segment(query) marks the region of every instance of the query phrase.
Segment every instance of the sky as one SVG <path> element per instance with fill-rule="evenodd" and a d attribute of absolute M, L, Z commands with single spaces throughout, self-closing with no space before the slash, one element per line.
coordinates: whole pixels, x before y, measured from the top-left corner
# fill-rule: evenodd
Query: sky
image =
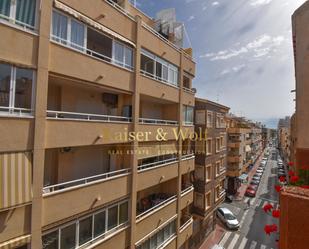
<path fill-rule="evenodd" d="M 230 107 L 232 113 L 254 120 L 261 121 L 271 126 L 275 126 L 277 119 L 293 113 L 295 109 L 293 100 L 296 96 L 290 91 L 295 88 L 294 63 L 292 41 L 291 14 L 306 0 L 137 0 L 137 7 L 153 18 L 158 11 L 167 8 L 176 8 L 177 21 L 184 22 L 190 41 L 186 40 L 185 45 L 192 44 L 194 59 L 196 63 L 196 76 L 192 84 L 197 90 L 197 96 L 218 102 Z"/>

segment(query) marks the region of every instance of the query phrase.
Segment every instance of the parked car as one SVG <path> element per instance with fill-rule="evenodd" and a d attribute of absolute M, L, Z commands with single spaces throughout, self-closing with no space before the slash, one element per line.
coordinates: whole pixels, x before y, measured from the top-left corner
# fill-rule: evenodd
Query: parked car
<path fill-rule="evenodd" d="M 255 197 L 256 195 L 256 190 L 248 187 L 246 190 L 245 195 L 249 197 Z"/>
<path fill-rule="evenodd" d="M 282 172 L 279 172 L 278 174 L 278 178 L 280 178 L 282 176 L 286 177 L 286 174 Z"/>
<path fill-rule="evenodd" d="M 258 186 L 260 181 L 258 180 L 256 180 L 252 179 L 250 183 L 250 185 L 254 185 Z"/>
<path fill-rule="evenodd" d="M 268 157 L 262 157 L 264 158 L 261 160 L 266 161 L 268 160 Z"/>
<path fill-rule="evenodd" d="M 227 208 L 223 207 L 219 207 L 217 210 L 217 217 L 230 229 L 238 229 L 239 227 L 239 222 L 233 213 Z"/>
<path fill-rule="evenodd" d="M 261 173 L 261 175 L 264 171 L 265 170 L 259 168 L 255 171 L 258 173 Z"/>
<path fill-rule="evenodd" d="M 233 201 L 232 197 L 227 195 L 225 197 L 225 202 L 228 203 L 232 203 Z"/>
<path fill-rule="evenodd" d="M 261 177 L 262 176 L 256 175 L 255 174 L 252 178 L 252 180 L 256 180 L 260 181 Z"/>
<path fill-rule="evenodd" d="M 260 166 L 265 167 L 266 165 L 266 161 L 264 161 L 262 160 L 260 164 Z"/>

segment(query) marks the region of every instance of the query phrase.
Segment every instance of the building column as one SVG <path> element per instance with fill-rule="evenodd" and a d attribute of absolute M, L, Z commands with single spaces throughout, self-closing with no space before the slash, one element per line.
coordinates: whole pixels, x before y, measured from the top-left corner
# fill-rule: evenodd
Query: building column
<path fill-rule="evenodd" d="M 41 239 L 42 235 L 42 219 L 43 209 L 42 204 L 43 200 L 42 191 L 43 187 L 44 171 L 45 145 L 45 133 L 46 113 L 47 103 L 48 81 L 49 46 L 50 40 L 49 42 L 52 8 L 52 0 L 41 1 L 39 13 L 38 17 L 40 17 L 39 22 L 38 52 L 36 81 L 35 100 L 35 123 L 34 138 L 33 161 L 33 183 L 32 181 L 33 195 L 31 217 L 31 231 L 32 237 L 31 244 L 31 248 L 42 248 L 42 243 Z"/>
<path fill-rule="evenodd" d="M 139 123 L 139 115 L 140 95 L 139 91 L 141 82 L 140 69 L 141 52 L 140 35 L 142 26 L 142 21 L 140 16 L 136 16 L 136 33 L 135 68 L 135 86 L 133 95 L 132 108 L 132 113 L 133 131 L 136 132 L 138 131 Z M 138 161 L 137 154 L 133 153 L 131 156 L 131 168 L 132 172 L 131 181 L 131 203 L 130 208 L 131 212 L 130 229 L 130 248 L 135 249 L 136 220 L 136 214 L 137 192 L 137 176 L 138 178 L 137 169 Z M 131 145 L 132 145 L 132 150 L 136 150 L 138 146 L 138 141 L 134 140 Z"/>
<path fill-rule="evenodd" d="M 181 191 L 181 169 L 182 149 L 182 138 L 180 135 L 178 142 L 178 164 L 178 169 L 177 190 L 177 214 L 176 231 L 177 237 L 176 244 L 176 248 L 178 248 L 181 246 L 179 240 L 179 231 L 181 220 Z M 178 113 L 179 130 L 180 132 L 183 127 L 183 116 L 182 118 L 183 106 L 182 102 L 183 96 L 183 52 L 181 52 L 180 58 L 179 79 L 179 98 Z"/>

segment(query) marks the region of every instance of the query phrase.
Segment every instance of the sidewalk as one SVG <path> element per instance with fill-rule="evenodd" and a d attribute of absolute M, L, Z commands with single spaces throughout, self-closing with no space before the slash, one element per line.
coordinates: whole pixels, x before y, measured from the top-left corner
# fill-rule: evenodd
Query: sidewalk
<path fill-rule="evenodd" d="M 214 245 L 218 244 L 224 235 L 226 231 L 220 224 L 216 224 L 215 227 L 215 228 L 204 242 L 199 248 L 200 249 L 211 249 Z"/>
<path fill-rule="evenodd" d="M 263 156 L 264 156 L 264 151 L 263 151 L 256 161 L 254 165 L 248 174 L 248 183 L 242 183 L 240 187 L 239 187 L 234 200 L 237 201 L 241 201 L 244 197 L 244 195 L 248 186 L 249 182 L 250 184 L 251 178 L 252 178 L 256 171 L 259 166 Z"/>

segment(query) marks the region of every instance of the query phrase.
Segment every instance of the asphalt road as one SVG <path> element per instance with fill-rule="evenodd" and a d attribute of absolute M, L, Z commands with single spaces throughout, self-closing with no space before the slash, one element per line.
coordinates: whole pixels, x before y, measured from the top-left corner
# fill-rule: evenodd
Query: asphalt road
<path fill-rule="evenodd" d="M 227 230 L 223 238 L 219 244 L 225 248 L 230 249 L 254 249 L 258 248 L 263 249 L 278 248 L 277 245 L 278 233 L 272 233 L 271 235 L 267 235 L 264 231 L 264 226 L 274 224 L 278 225 L 279 221 L 278 219 L 272 217 L 271 213 L 267 214 L 264 212 L 263 207 L 265 204 L 270 203 L 276 208 L 278 208 L 278 194 L 274 187 L 278 183 L 277 172 L 277 158 L 270 156 L 259 186 L 256 197 L 251 199 L 251 205 L 249 209 L 246 209 L 249 197 L 245 197 L 242 201 L 235 201 L 229 204 L 225 203 L 222 206 L 228 207 L 237 217 L 240 222 L 240 229 L 237 231 L 233 231 Z"/>

